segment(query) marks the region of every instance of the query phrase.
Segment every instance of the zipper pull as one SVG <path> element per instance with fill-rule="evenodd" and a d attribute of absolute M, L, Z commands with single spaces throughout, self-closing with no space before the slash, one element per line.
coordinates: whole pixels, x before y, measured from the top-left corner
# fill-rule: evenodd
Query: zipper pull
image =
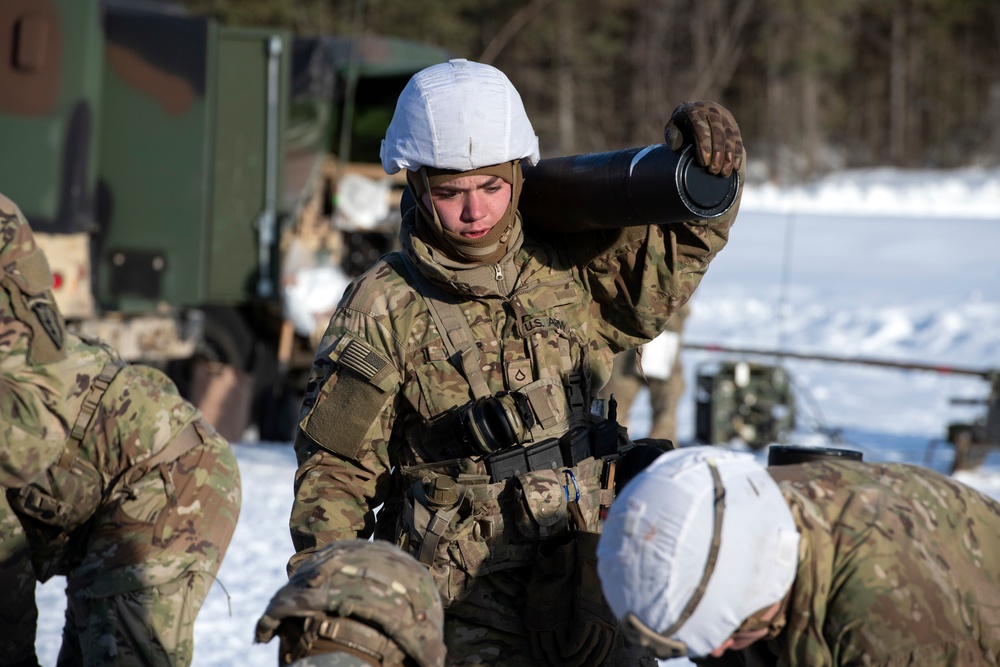
<path fill-rule="evenodd" d="M 495 278 L 497 282 L 501 282 L 503 279 L 503 275 L 501 265 L 497 264 L 495 267 Z"/>

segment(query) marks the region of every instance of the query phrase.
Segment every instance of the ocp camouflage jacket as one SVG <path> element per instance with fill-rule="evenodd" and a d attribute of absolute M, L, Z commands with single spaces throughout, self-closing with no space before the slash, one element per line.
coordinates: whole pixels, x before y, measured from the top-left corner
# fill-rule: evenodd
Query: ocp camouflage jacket
<path fill-rule="evenodd" d="M 8 619 L 33 614 L 35 582 L 56 575 L 67 575 L 67 595 L 95 599 L 171 584 L 188 574 L 201 573 L 214 577 L 234 531 L 241 503 L 238 465 L 228 443 L 180 396 L 173 382 L 157 369 L 125 363 L 106 345 L 68 333 L 51 293 L 52 275 L 23 215 L 11 201 L 0 194 L 0 559 L 6 568 L 5 613 Z M 173 639 L 181 640 L 187 631 L 169 617 Z M 201 604 L 197 594 L 191 593 L 192 604 Z"/>
<path fill-rule="evenodd" d="M 817 463 L 772 468 L 802 534 L 799 565 L 788 608 L 786 630 L 770 645 L 779 665 L 793 667 L 926 665 L 934 667 L 1000 664 L 1000 504 L 967 486 L 922 467 L 902 464 Z"/>
<path fill-rule="evenodd" d="M 411 482 L 444 473 L 468 485 L 473 501 L 459 529 L 473 534 L 440 557 L 458 562 L 464 573 L 479 580 L 472 595 L 449 609 L 450 614 L 516 632 L 525 632 L 518 613 L 534 538 L 519 532 L 506 500 L 515 492 L 504 483 L 490 484 L 481 460 L 455 450 L 448 417 L 478 396 L 516 390 L 530 396 L 537 423 L 527 442 L 560 435 L 587 420 L 591 399 L 608 379 L 615 354 L 654 338 L 695 290 L 711 260 L 725 244 L 738 207 L 708 224 L 639 227 L 546 239 L 529 231 L 497 265 L 473 266 L 452 263 L 415 236 L 412 211 L 404 218 L 401 234 L 402 251 L 385 256 L 348 288 L 319 346 L 304 400 L 296 446 L 299 464 L 290 526 L 296 551 L 290 570 L 312 551 L 333 541 L 371 535 L 407 544 L 400 520 L 413 513 Z M 450 305 L 445 310 L 462 316 L 437 324 L 423 294 Z M 451 354 L 440 329 L 468 345 L 461 359 Z M 449 574 L 435 574 L 449 604 L 448 586 L 462 586 Z M 587 493 L 582 476 L 593 476 L 594 465 L 576 476 Z M 375 510 L 384 502 L 381 512 L 375 528 Z"/>

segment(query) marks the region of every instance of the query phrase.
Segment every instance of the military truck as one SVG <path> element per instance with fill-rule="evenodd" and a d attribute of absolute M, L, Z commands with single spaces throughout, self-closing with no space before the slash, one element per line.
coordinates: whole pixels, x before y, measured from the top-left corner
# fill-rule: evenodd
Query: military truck
<path fill-rule="evenodd" d="M 6 0 L 0 7 L 0 41 L 9 47 L 0 66 L 0 131 L 7 158 L 0 163 L 0 191 L 19 204 L 36 231 L 54 269 L 56 298 L 73 329 L 108 340 L 128 359 L 167 366 L 187 391 L 217 392 L 221 388 L 206 378 L 223 367 L 233 369 L 229 382 L 243 397 L 227 392 L 215 411 L 238 425 L 248 418 L 253 375 L 259 392 L 273 375 L 282 320 L 277 291 L 280 228 L 306 211 L 318 191 L 328 144 L 333 75 L 326 60 L 282 30 L 225 27 L 210 19 L 188 16 L 167 6 L 94 0 Z M 219 367 L 194 364 L 195 359 L 216 361 Z M 295 78 L 307 81 L 293 90 L 293 59 Z"/>
<path fill-rule="evenodd" d="M 8 158 L 0 162 L 0 191 L 18 203 L 32 224 L 54 268 L 56 297 L 73 330 L 105 339 L 130 360 L 162 366 L 228 438 L 237 439 L 255 422 L 262 440 L 288 440 L 294 427 L 298 399 L 316 342 L 290 325 L 282 288 L 291 278 L 285 261 L 289 247 L 319 230 L 339 245 L 338 263 L 349 262 L 352 275 L 372 262 L 396 237 L 391 221 L 368 230 L 334 225 L 339 179 L 350 173 L 375 173 L 378 135 L 383 134 L 399 92 L 412 72 L 448 56 L 443 50 L 388 38 L 299 38 L 284 30 L 227 26 L 167 4 L 121 0 L 6 0 L 0 4 L 0 41 L 7 47 L 0 68 L 0 134 Z"/>

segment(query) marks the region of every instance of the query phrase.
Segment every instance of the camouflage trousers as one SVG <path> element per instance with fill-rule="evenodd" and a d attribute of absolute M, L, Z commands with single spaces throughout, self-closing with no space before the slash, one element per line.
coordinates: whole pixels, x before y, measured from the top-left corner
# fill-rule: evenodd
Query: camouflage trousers
<path fill-rule="evenodd" d="M 98 511 L 89 524 L 84 545 L 72 545 L 76 560 L 67 575 L 67 612 L 58 665 L 135 665 L 171 667 L 190 664 L 193 654 L 193 624 L 222 561 L 237 522 L 241 498 L 238 466 L 228 443 L 218 435 L 206 435 L 205 442 L 173 462 L 155 469 Z M 0 619 L 0 643 L 0 656 L 24 654 L 33 648 L 35 629 L 34 581 L 28 546 L 11 522 L 12 513 L 5 500 L 0 511 L 0 583 L 17 582 L 18 588 L 4 595 L 21 608 L 19 613 L 8 606 Z"/>
<path fill-rule="evenodd" d="M 32 568 L 27 538 L 18 518 L 10 507 L 3 489 L 0 486 L 0 587 L 3 603 L 0 607 L 0 665 L 29 664 L 35 653 L 34 645 L 37 616 L 35 601 L 35 576 Z"/>
<path fill-rule="evenodd" d="M 488 666 L 493 667 L 544 667 L 544 663 L 532 654 L 527 636 L 507 632 L 457 619 L 445 617 L 445 643 L 448 649 L 446 664 L 450 667 Z M 625 640 L 620 631 L 616 636 L 615 649 L 604 663 L 591 667 L 656 667 L 658 663 L 646 650 Z"/>

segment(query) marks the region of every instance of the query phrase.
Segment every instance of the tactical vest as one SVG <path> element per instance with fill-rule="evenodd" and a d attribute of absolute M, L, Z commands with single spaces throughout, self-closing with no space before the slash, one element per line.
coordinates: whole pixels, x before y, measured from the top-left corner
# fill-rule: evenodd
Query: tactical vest
<path fill-rule="evenodd" d="M 590 414 L 587 346 L 580 344 L 580 363 L 574 368 L 568 340 L 529 335 L 530 331 L 519 332 L 530 342 L 528 359 L 510 362 L 533 374 L 515 390 L 526 399 L 534 422 L 528 440 L 488 455 L 476 456 L 456 444 L 453 459 L 400 467 L 406 488 L 404 505 L 397 521 L 395 541 L 431 569 L 446 608 L 464 600 L 478 578 L 506 569 L 526 567 L 534 563 L 540 541 L 575 529 L 599 533 L 602 512 L 613 500 L 613 465 L 620 448 L 630 444 L 618 424 Z M 492 397 L 484 375 L 484 359 L 461 306 L 442 290 L 433 285 L 404 257 L 402 270 L 412 278 L 438 329 L 450 360 L 468 383 L 475 403 Z M 427 449 L 455 436 L 455 419 L 443 416 L 418 436 L 423 441 L 410 443 Z M 570 286 L 562 286 L 566 304 L 579 297 Z M 515 312 L 518 323 L 531 324 L 531 313 Z M 494 626 L 497 620 L 484 615 L 480 620 Z"/>

